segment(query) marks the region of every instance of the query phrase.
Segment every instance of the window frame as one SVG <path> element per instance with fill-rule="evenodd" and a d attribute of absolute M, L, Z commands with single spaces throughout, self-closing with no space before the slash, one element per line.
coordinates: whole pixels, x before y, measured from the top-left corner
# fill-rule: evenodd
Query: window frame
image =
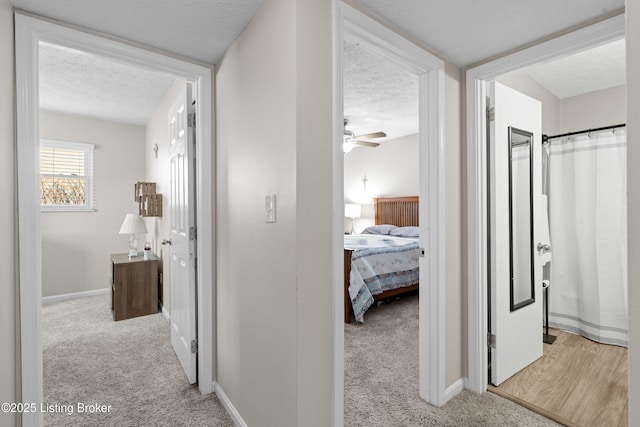
<path fill-rule="evenodd" d="M 82 178 L 85 178 L 85 204 L 79 205 L 46 205 L 42 204 L 42 196 L 40 200 L 40 208 L 41 212 L 92 212 L 97 211 L 94 195 L 95 194 L 94 185 L 94 152 L 95 148 L 94 144 L 61 140 L 45 139 L 40 139 L 39 150 L 39 180 L 43 175 L 41 169 L 40 149 L 45 148 L 49 148 L 79 151 L 84 154 L 85 174 Z M 40 194 L 42 194 L 42 183 L 39 184 Z"/>

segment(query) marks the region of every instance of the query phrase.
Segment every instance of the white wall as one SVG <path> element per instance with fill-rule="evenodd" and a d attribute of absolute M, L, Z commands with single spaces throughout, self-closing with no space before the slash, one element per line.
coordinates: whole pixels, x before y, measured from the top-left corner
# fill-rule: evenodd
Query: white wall
<path fill-rule="evenodd" d="M 170 288 L 171 284 L 170 277 L 169 246 L 161 245 L 162 240 L 170 238 L 169 208 L 170 186 L 169 161 L 169 135 L 168 116 L 169 110 L 179 93 L 184 89 L 186 82 L 178 78 L 169 90 L 149 120 L 146 127 L 146 146 L 145 150 L 146 160 L 146 182 L 156 182 L 156 192 L 163 195 L 163 217 L 146 217 L 145 222 L 149 233 L 146 238 L 152 245 L 153 253 L 160 258 L 159 269 L 162 276 L 162 293 L 159 297 L 165 310 L 170 311 Z M 158 145 L 157 158 L 154 150 L 154 144 Z"/>
<path fill-rule="evenodd" d="M 356 203 L 362 205 L 362 217 L 355 220 L 355 229 L 358 233 L 368 226 L 374 224 L 374 214 L 372 198 L 377 197 L 406 196 L 414 196 L 419 194 L 419 169 L 418 146 L 418 133 L 385 141 L 375 148 L 363 147 L 354 148 L 351 152 L 344 154 L 344 191 L 345 203 Z M 345 230 L 351 230 L 351 219 L 345 219 Z M 365 190 L 363 179 L 366 174 L 367 181 Z"/>
<path fill-rule="evenodd" d="M 630 413 L 629 420 L 629 426 L 635 426 L 640 424 L 640 290 L 637 285 L 640 281 L 640 265 L 637 261 L 640 257 L 640 146 L 638 142 L 640 138 L 640 2 L 634 1 L 626 1 L 626 41 L 627 85 L 626 89 L 627 103 L 627 133 L 628 137 L 627 156 L 628 222 L 628 256 L 629 306 L 629 375 L 628 405 Z"/>
<path fill-rule="evenodd" d="M 461 89 L 462 75 L 461 70 L 449 62 L 445 62 L 445 145 L 444 149 L 445 171 L 445 218 L 446 224 L 445 241 L 446 249 L 445 270 L 446 277 L 445 314 L 446 330 L 445 347 L 446 369 L 446 387 L 449 387 L 465 376 L 465 353 L 466 333 L 463 308 L 466 304 L 463 294 L 463 263 L 462 229 L 463 225 L 462 211 L 463 207 L 462 166 L 464 155 L 461 143 L 462 110 L 461 99 L 462 94 Z"/>
<path fill-rule="evenodd" d="M 560 101 L 559 116 L 559 122 L 561 126 L 560 133 L 578 131 L 586 129 L 602 127 L 617 124 L 626 123 L 626 89 L 624 85 L 614 87 L 586 94 L 564 99 Z"/>
<path fill-rule="evenodd" d="M 10 0 L 0 0 L 0 93 L 4 94 L 0 98 L 0 179 L 3 183 L 0 192 L 2 200 L 0 204 L 0 233 L 3 237 L 0 243 L 0 322 L 0 373 L 0 402 L 18 402 L 20 394 L 19 387 L 20 381 L 19 362 L 20 358 L 17 317 L 18 313 L 18 296 L 16 292 L 18 285 L 15 265 L 17 258 L 16 208 L 15 153 L 14 143 L 15 139 L 14 127 L 15 119 L 14 53 L 13 14 Z M 0 425 L 7 426 L 16 425 L 18 418 L 15 414 L 0 412 Z"/>
<path fill-rule="evenodd" d="M 296 2 L 292 0 L 273 0 L 268 2 L 226 53 L 217 70 L 216 80 L 217 94 L 217 262 L 218 382 L 248 425 L 277 426 L 296 426 L 296 420 L 296 189 L 296 69 L 295 34 Z M 267 194 L 277 194 L 277 223 L 265 223 L 265 198 Z"/>
<path fill-rule="evenodd" d="M 542 134 L 555 135 L 561 133 L 560 114 L 560 100 L 554 95 L 530 77 L 529 75 L 522 71 L 515 71 L 499 76 L 496 80 L 505 85 L 542 102 Z"/>
<path fill-rule="evenodd" d="M 332 238 L 332 151 L 331 140 L 332 119 L 331 36 L 331 1 L 272 0 L 267 2 L 226 53 L 217 70 L 217 254 L 218 383 L 248 425 L 273 426 L 325 426 L 331 423 L 332 395 L 332 294 L 331 290 Z M 277 194 L 277 223 L 265 223 L 265 198 L 267 194 Z"/>
<path fill-rule="evenodd" d="M 626 109 L 625 86 L 622 85 L 564 99 L 560 99 L 548 91 L 523 71 L 516 71 L 500 76 L 497 81 L 542 102 L 543 126 L 543 134 L 554 135 L 593 128 L 602 127 L 626 122 Z"/>
<path fill-rule="evenodd" d="M 297 306 L 296 321 L 297 353 L 296 357 L 297 373 L 297 426 L 330 426 L 333 403 L 333 316 L 334 310 L 331 290 L 333 255 L 333 215 L 338 209 L 333 204 L 333 162 L 332 129 L 334 112 L 332 107 L 333 73 L 332 59 L 333 19 L 331 0 L 296 0 L 296 123 L 296 264 Z"/>
<path fill-rule="evenodd" d="M 109 254 L 128 252 L 128 236 L 117 234 L 126 214 L 137 212 L 137 205 L 133 198 L 133 187 L 135 182 L 145 180 L 145 159 L 144 154 L 145 142 L 144 127 L 42 111 L 40 115 L 40 134 L 42 138 L 94 144 L 94 187 L 97 210 L 93 212 L 41 212 L 41 223 L 43 275 L 42 297 L 109 288 Z M 141 235 L 138 242 L 141 249 L 146 237 Z"/>

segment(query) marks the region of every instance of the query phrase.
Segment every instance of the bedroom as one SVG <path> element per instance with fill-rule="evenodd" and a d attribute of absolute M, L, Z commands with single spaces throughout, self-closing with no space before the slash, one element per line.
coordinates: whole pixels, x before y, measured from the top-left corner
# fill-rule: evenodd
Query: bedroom
<path fill-rule="evenodd" d="M 418 390 L 418 331 L 418 238 L 389 236 L 388 227 L 375 227 L 377 224 L 417 226 L 417 210 L 419 189 L 418 78 L 398 65 L 356 42 L 346 40 L 344 46 L 344 103 L 345 125 L 344 169 L 345 229 L 345 321 L 351 323 L 345 325 L 345 423 L 355 422 L 354 414 L 358 414 L 359 420 L 368 419 L 379 422 L 384 419 L 385 400 L 393 389 L 406 387 Z M 406 249 L 396 252 L 398 259 L 408 262 L 403 272 L 385 277 L 367 267 L 376 253 L 356 259 L 351 249 L 361 246 L 364 238 L 367 248 L 390 240 L 395 245 L 406 245 Z M 382 203 L 399 207 L 407 202 L 415 222 L 399 224 L 400 218 L 395 214 L 380 218 L 383 213 Z M 353 291 L 353 310 L 347 282 L 351 274 L 359 278 L 360 292 Z M 360 360 L 378 360 L 366 375 L 361 375 Z M 391 331 L 398 331 L 388 326 L 397 322 L 408 325 L 401 339 Z M 382 245 L 378 250 L 388 252 L 377 260 L 386 263 L 382 269 L 389 269 L 388 250 Z M 385 294 L 371 295 L 367 290 L 373 286 L 373 280 Z M 374 408 L 363 407 L 362 402 L 376 400 L 379 404 Z M 416 202 L 394 201 L 407 196 L 413 196 Z M 402 369 L 392 363 L 383 361 L 403 360 Z M 371 234 L 383 228 L 386 234 Z M 396 292 L 404 293 L 402 297 L 390 296 Z M 358 272 L 361 267 L 365 278 Z"/>
<path fill-rule="evenodd" d="M 40 216 L 43 253 L 43 324 L 44 394 L 48 401 L 59 401 L 58 393 L 72 380 L 87 386 L 75 388 L 75 393 L 93 394 L 100 386 L 98 381 L 92 380 L 102 370 L 89 368 L 92 358 L 85 355 L 96 345 L 90 345 L 94 327 L 74 340 L 75 355 L 86 364 L 78 364 L 74 378 L 55 375 L 66 358 L 59 343 L 66 335 L 54 333 L 68 329 L 69 322 L 55 322 L 62 317 L 68 299 L 90 297 L 97 301 L 95 313 L 101 323 L 132 338 L 130 322 L 114 322 L 109 309 L 110 277 L 109 254 L 128 252 L 128 236 L 118 233 L 126 214 L 138 212 L 138 205 L 132 196 L 135 182 L 156 182 L 156 192 L 165 194 L 163 216 L 149 216 L 144 219 L 148 233 L 138 235 L 138 251 L 147 242 L 151 243 L 153 253 L 159 258 L 159 281 L 152 284 L 158 291 L 149 298 L 150 306 L 145 305 L 145 312 L 158 313 L 158 302 L 165 318 L 162 322 L 168 332 L 171 306 L 171 276 L 169 266 L 169 248 L 160 242 L 169 237 L 169 130 L 167 124 L 168 111 L 185 86 L 185 81 L 173 75 L 112 61 L 104 57 L 41 42 L 39 50 L 40 92 L 40 136 L 47 139 L 94 144 L 94 182 L 95 204 L 91 210 L 42 212 Z M 108 376 L 117 378 L 124 373 L 117 369 L 110 369 Z M 108 332 L 99 345 L 105 345 L 110 339 Z M 171 347 L 166 336 L 160 346 Z M 177 363 L 173 354 L 169 353 L 169 363 Z"/>

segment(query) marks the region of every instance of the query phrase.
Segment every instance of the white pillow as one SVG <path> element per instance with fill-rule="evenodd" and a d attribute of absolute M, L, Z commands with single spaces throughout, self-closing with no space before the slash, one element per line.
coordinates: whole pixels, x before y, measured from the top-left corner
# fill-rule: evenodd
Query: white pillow
<path fill-rule="evenodd" d="M 383 224 L 381 225 L 376 225 L 367 227 L 362 233 L 365 234 L 389 235 L 391 231 L 399 227 L 389 224 Z"/>
<path fill-rule="evenodd" d="M 419 237 L 419 227 L 415 226 L 407 226 L 403 227 L 397 227 L 390 231 L 389 235 L 400 237 L 411 237 L 415 238 Z"/>

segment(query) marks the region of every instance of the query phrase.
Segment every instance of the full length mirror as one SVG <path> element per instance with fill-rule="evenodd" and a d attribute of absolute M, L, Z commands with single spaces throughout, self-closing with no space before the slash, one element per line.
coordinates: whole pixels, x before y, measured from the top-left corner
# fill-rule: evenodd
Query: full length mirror
<path fill-rule="evenodd" d="M 533 208 L 532 197 L 533 191 L 531 175 L 533 160 L 532 155 L 533 133 L 509 127 L 509 213 L 510 247 L 510 309 L 513 311 L 533 303 L 535 299 L 534 288 L 533 249 Z"/>

